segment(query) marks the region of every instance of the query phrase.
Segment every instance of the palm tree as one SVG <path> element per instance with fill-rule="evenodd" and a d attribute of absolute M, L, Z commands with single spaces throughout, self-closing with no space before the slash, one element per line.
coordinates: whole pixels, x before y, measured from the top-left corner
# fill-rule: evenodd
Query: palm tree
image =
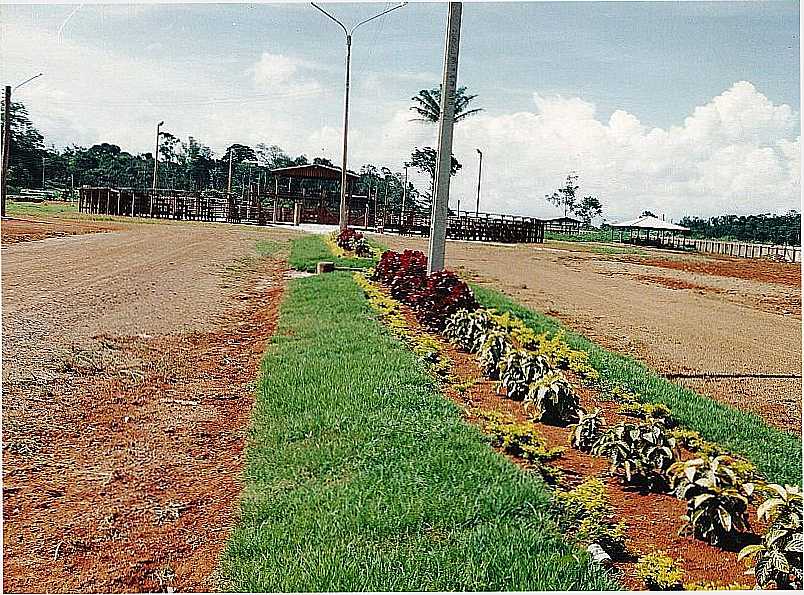
<path fill-rule="evenodd" d="M 416 96 L 412 97 L 414 104 L 410 109 L 420 116 L 411 121 L 431 122 L 436 123 L 440 120 L 440 107 L 441 95 L 440 88 L 429 90 L 421 90 Z M 482 107 L 466 111 L 469 104 L 477 95 L 470 95 L 466 94 L 466 87 L 460 87 L 456 89 L 454 122 L 456 123 L 469 116 L 474 115 L 482 111 Z"/>

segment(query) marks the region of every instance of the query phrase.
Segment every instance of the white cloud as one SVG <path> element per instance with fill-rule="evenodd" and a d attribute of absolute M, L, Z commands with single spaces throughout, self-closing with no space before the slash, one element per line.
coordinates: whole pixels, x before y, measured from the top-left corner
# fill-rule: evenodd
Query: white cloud
<path fill-rule="evenodd" d="M 279 54 L 264 52 L 259 60 L 252 69 L 255 84 L 257 88 L 267 91 L 275 91 L 280 90 L 309 95 L 318 94 L 321 90 L 321 85 L 315 80 L 299 72 L 306 67 L 305 62 L 295 58 Z"/>
<path fill-rule="evenodd" d="M 682 125 L 666 129 L 645 127 L 634 115 L 618 109 L 605 123 L 596 117 L 595 105 L 576 97 L 546 96 L 534 93 L 534 111 L 495 115 L 482 114 L 459 123 L 454 132 L 454 152 L 465 168 L 452 180 L 453 207 L 458 197 L 473 202 L 477 172 L 476 146 L 484 151 L 482 210 L 538 215 L 555 212 L 543 197 L 559 186 L 570 169 L 579 171 L 582 194 L 597 194 L 605 205 L 605 215 L 613 219 L 631 217 L 646 209 L 678 219 L 686 213 L 705 216 L 726 213 L 778 212 L 800 207 L 800 152 L 799 115 L 786 105 L 775 105 L 749 82 L 741 81 L 693 112 Z M 434 144 L 435 127 L 422 129 L 420 124 L 409 122 L 409 113 L 401 110 L 376 138 L 381 144 L 373 152 L 375 162 L 380 154 L 393 163 L 400 163 L 414 145 Z"/>
<path fill-rule="evenodd" d="M 543 197 L 559 186 L 571 168 L 580 172 L 581 192 L 600 196 L 608 218 L 628 218 L 646 209 L 675 218 L 688 214 L 703 215 L 780 211 L 800 207 L 800 115 L 789 106 L 775 104 L 750 83 L 742 80 L 690 113 L 678 126 L 651 129 L 634 114 L 618 109 L 606 119 L 598 116 L 595 105 L 581 98 L 533 93 L 533 109 L 508 113 L 483 112 L 456 125 L 454 153 L 465 166 L 453 180 L 453 207 L 458 196 L 465 204 L 474 202 L 477 168 L 476 147 L 484 151 L 482 208 L 489 211 L 539 215 L 553 212 Z M 327 95 L 315 75 L 324 76 L 326 68 L 285 54 L 261 53 L 246 72 L 246 63 L 232 74 L 238 84 L 222 84 L 215 71 L 208 71 L 203 61 L 178 63 L 156 57 L 157 51 L 131 57 L 106 48 L 31 27 L 0 25 L 0 78 L 17 82 L 40 70 L 46 75 L 19 90 L 14 99 L 23 101 L 47 139 L 58 146 L 111 141 L 130 151 L 151 151 L 155 124 L 164 119 L 168 130 L 184 139 L 191 135 L 220 151 L 231 142 L 278 144 L 293 154 L 324 155 L 336 162 L 340 161 L 342 87 L 327 86 Z M 369 85 L 374 94 L 356 87 L 350 129 L 350 168 L 369 162 L 399 170 L 414 146 L 435 145 L 436 126 L 411 121 L 407 95 L 389 97 L 387 84 Z M 429 182 L 411 171 L 411 179 L 422 189 Z"/>

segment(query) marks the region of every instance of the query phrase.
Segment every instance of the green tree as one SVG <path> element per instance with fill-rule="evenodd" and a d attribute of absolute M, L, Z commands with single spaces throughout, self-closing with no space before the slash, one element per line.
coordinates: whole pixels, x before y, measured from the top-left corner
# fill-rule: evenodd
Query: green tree
<path fill-rule="evenodd" d="M 423 198 L 425 207 L 429 207 L 432 203 L 434 192 L 435 177 L 437 164 L 437 150 L 431 147 L 427 146 L 420 149 L 415 147 L 410 157 L 409 164 L 422 174 L 427 174 L 430 179 L 429 193 L 425 194 Z M 451 158 L 451 168 L 450 175 L 453 177 L 462 166 L 453 155 Z"/>
<path fill-rule="evenodd" d="M 565 186 L 559 189 L 552 194 L 545 196 L 546 200 L 562 210 L 565 218 L 570 213 L 575 211 L 577 204 L 577 200 L 576 193 L 579 188 L 577 184 L 578 178 L 578 174 L 574 172 L 570 172 L 567 176 Z"/>
<path fill-rule="evenodd" d="M 437 123 L 440 117 L 441 87 L 429 90 L 425 89 L 419 91 L 417 95 L 411 98 L 414 104 L 410 109 L 420 116 L 412 120 L 414 121 Z M 469 105 L 477 96 L 476 94 L 472 95 L 466 93 L 466 87 L 458 87 L 456 90 L 454 123 L 456 123 L 468 117 L 476 114 L 483 110 L 482 108 L 468 109 Z"/>
<path fill-rule="evenodd" d="M 577 206 L 574 211 L 574 212 L 582 221 L 585 227 L 591 227 L 592 219 L 601 215 L 602 213 L 602 205 L 598 198 L 594 196 L 585 196 Z"/>
<path fill-rule="evenodd" d="M 18 102 L 12 102 L 10 105 L 11 137 L 8 184 L 11 188 L 28 187 L 36 185 L 36 179 L 41 183 L 42 158 L 47 156 L 44 144 L 44 138 L 30 120 L 27 110 L 23 104 Z M 3 107 L 0 107 L 0 114 L 4 123 L 6 118 Z"/>

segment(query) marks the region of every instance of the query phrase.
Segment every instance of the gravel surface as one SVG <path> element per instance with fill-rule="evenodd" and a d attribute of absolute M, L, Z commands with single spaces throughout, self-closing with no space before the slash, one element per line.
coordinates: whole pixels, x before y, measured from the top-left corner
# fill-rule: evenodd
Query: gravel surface
<path fill-rule="evenodd" d="M 774 313 L 762 305 L 763 297 L 789 304 L 791 308 L 780 307 L 776 311 L 801 311 L 801 289 L 790 285 L 704 274 L 713 267 L 694 266 L 694 273 L 642 265 L 633 254 L 602 254 L 590 252 L 588 247 L 548 242 L 544 245 L 507 246 L 451 241 L 447 248 L 447 265 L 480 282 L 488 283 L 525 305 L 556 317 L 610 349 L 635 356 L 676 381 L 742 409 L 762 415 L 771 425 L 801 434 L 801 365 L 802 336 L 800 315 Z M 426 239 L 384 235 L 374 237 L 394 249 L 427 249 Z M 643 279 L 648 271 L 671 278 L 688 280 L 717 290 L 674 288 Z M 732 259 L 741 273 L 755 265 L 765 271 L 774 265 L 784 272 L 796 265 L 755 262 L 747 259 Z M 703 255 L 670 255 L 697 265 L 715 260 Z M 645 250 L 648 258 L 668 257 L 667 251 Z"/>

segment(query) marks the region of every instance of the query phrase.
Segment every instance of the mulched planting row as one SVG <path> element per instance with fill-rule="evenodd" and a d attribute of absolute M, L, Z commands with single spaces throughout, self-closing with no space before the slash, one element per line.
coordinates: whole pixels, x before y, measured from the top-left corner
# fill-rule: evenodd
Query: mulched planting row
<path fill-rule="evenodd" d="M 746 566 L 737 560 L 737 553 L 742 546 L 759 541 L 764 528 L 756 522 L 756 511 L 752 506 L 748 511 L 753 531 L 742 535 L 740 542 L 731 545 L 729 550 L 724 550 L 693 538 L 678 535 L 686 509 L 685 502 L 668 494 L 641 491 L 637 488 L 621 485 L 618 479 L 608 476 L 608 460 L 569 448 L 570 429 L 531 421 L 526 415 L 521 403 L 506 398 L 497 392 L 497 383 L 484 376 L 475 356 L 462 351 L 442 339 L 443 351 L 450 363 L 449 382 L 444 389 L 446 395 L 465 410 L 469 422 L 483 426 L 477 411 L 493 411 L 507 414 L 519 421 L 530 421 L 546 439 L 548 448 L 558 446 L 567 448 L 563 454 L 549 464 L 563 471 L 561 489 L 569 489 L 590 478 L 597 477 L 604 481 L 615 521 L 625 521 L 628 526 L 626 544 L 628 556 L 614 563 L 622 582 L 628 589 L 645 589 L 645 584 L 636 574 L 636 561 L 642 555 L 660 551 L 677 560 L 684 573 L 684 583 L 727 585 L 731 584 L 752 585 L 753 577 L 745 575 Z M 621 421 L 635 420 L 616 413 L 619 403 L 607 400 L 596 390 L 584 385 L 573 373 L 564 371 L 580 398 L 581 404 L 588 412 L 600 407 L 609 426 Z M 399 304 L 411 331 L 428 334 L 409 307 Z M 525 460 L 507 456 L 526 468 L 531 465 Z M 690 453 L 682 451 L 682 459 L 695 458 Z"/>

